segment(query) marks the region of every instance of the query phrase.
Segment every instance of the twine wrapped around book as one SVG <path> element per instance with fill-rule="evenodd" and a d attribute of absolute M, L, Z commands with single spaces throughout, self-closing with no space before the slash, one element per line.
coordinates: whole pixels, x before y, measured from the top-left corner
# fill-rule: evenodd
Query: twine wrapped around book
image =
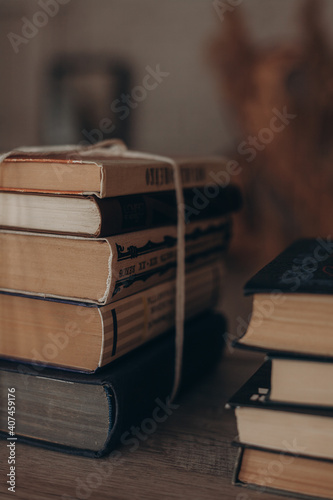
<path fill-rule="evenodd" d="M 184 201 L 181 174 L 179 166 L 175 161 L 168 157 L 135 151 L 128 150 L 125 144 L 120 139 L 110 139 L 91 145 L 78 146 L 72 145 L 63 146 L 65 145 L 46 147 L 29 147 L 19 148 L 9 152 L 0 155 L 0 163 L 2 163 L 6 158 L 14 153 L 20 152 L 27 153 L 68 153 L 72 161 L 78 153 L 78 159 L 85 155 L 90 156 L 92 151 L 100 157 L 108 157 L 112 156 L 165 162 L 171 165 L 173 169 L 177 208 L 177 260 L 176 277 L 175 332 L 175 349 L 174 378 L 172 391 L 170 397 L 171 401 L 175 398 L 180 385 L 181 379 L 183 352 L 185 309 L 185 232 Z"/>

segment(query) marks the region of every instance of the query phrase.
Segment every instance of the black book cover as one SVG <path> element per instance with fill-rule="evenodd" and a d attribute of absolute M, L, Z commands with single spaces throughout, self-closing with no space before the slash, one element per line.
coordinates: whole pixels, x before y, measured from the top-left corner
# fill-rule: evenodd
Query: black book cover
<path fill-rule="evenodd" d="M 175 352 L 174 331 L 170 331 L 163 336 L 153 340 L 109 365 L 92 374 L 86 374 L 48 368 L 37 371 L 33 366 L 20 363 L 19 371 L 31 375 L 69 381 L 74 383 L 102 385 L 106 388 L 113 417 L 104 447 L 97 452 L 91 450 L 75 448 L 21 436 L 17 436 L 19 442 L 23 442 L 50 449 L 85 456 L 100 457 L 110 452 L 118 444 L 125 432 L 145 419 L 151 417 L 157 405 L 156 400 L 166 403 L 172 390 L 174 375 L 174 360 Z M 185 327 L 182 375 L 182 390 L 215 365 L 220 359 L 224 342 L 224 335 L 226 328 L 225 319 L 220 315 L 213 313 L 207 313 L 188 322 Z M 18 370 L 17 362 L 1 361 L 0 370 L 14 371 Z M 7 439 L 8 434 L 1 431 L 0 436 Z"/>
<path fill-rule="evenodd" d="M 262 451 L 268 453 L 273 453 L 277 455 L 280 455 L 294 457 L 300 457 L 305 459 L 314 461 L 331 463 L 333 462 L 331 459 L 310 455 L 308 455 L 291 451 L 284 450 L 284 451 L 279 450 L 270 448 L 265 448 L 258 446 L 250 444 L 238 442 L 240 441 L 235 440 L 230 444 L 235 448 L 242 451 L 246 449 L 250 449 Z"/>
<path fill-rule="evenodd" d="M 290 293 L 333 294 L 333 240 L 318 238 L 316 239 L 302 239 L 295 242 L 262 269 L 252 278 L 247 282 L 244 288 L 245 295 L 249 295 L 257 293 L 269 293 L 273 291 L 277 292 Z"/>
<path fill-rule="evenodd" d="M 308 414 L 333 418 L 333 408 L 329 407 L 323 407 L 294 404 L 288 404 L 272 401 L 269 399 L 271 375 L 271 363 L 267 360 L 254 374 L 232 397 L 227 404 L 232 408 L 241 407 L 258 408 L 288 412 Z"/>
<path fill-rule="evenodd" d="M 265 359 L 270 360 L 278 359 L 287 360 L 295 360 L 295 362 L 303 362 L 328 363 L 333 363 L 333 356 L 327 356 L 311 355 L 303 353 L 296 353 L 286 352 L 275 350 L 277 351 L 270 350 L 269 352 L 265 351 L 266 353 Z"/>
<path fill-rule="evenodd" d="M 98 236 L 105 237 L 117 234 L 176 224 L 177 220 L 177 209 L 176 196 L 174 191 L 122 196 L 112 198 L 94 199 L 100 210 L 102 223 Z M 220 189 L 216 196 L 208 199 L 203 189 L 192 190 L 188 189 L 184 190 L 184 213 L 186 222 L 193 222 L 214 217 L 227 215 L 240 209 L 242 202 L 240 191 L 236 186 L 230 185 Z"/>
<path fill-rule="evenodd" d="M 270 348 L 269 351 L 267 348 L 263 347 L 248 345 L 239 341 L 238 339 L 232 341 L 232 347 L 243 350 L 248 351 L 260 352 L 266 355 L 265 358 L 285 358 L 298 360 L 312 361 L 329 362 L 333 362 L 333 357 L 327 355 L 323 356 L 319 355 L 313 355 L 306 353 L 301 353 L 297 351 L 288 350 L 284 351 L 279 349 L 274 349 Z M 245 332 L 243 336 L 247 335 Z"/>

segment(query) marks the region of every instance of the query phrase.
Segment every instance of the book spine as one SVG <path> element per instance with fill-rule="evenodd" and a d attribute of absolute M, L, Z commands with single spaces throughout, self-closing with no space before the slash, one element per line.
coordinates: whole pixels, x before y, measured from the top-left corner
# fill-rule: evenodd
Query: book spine
<path fill-rule="evenodd" d="M 167 163 L 146 161 L 141 165 L 114 165 L 100 164 L 101 172 L 101 191 L 95 194 L 101 198 L 113 197 L 121 195 L 126 195 L 174 190 L 174 175 L 172 166 Z M 226 169 L 227 160 L 220 159 L 213 162 L 194 164 L 188 163 L 180 166 L 183 188 L 196 188 L 209 185 L 222 186 L 225 181 Z"/>
<path fill-rule="evenodd" d="M 168 191 L 157 193 L 131 195 L 100 199 L 94 198 L 100 212 L 101 224 L 98 232 L 91 236 L 106 237 L 122 233 L 146 230 L 150 228 L 176 224 L 177 220 L 177 209 L 175 191 Z M 228 186 L 219 191 L 217 196 L 209 200 L 209 204 L 200 205 L 200 209 L 197 208 L 198 199 L 202 202 L 206 199 L 204 191 L 198 188 L 195 194 L 192 189 L 184 189 L 185 214 L 187 222 L 191 222 L 225 215 L 239 209 L 241 205 L 241 198 L 239 190 L 233 186 Z"/>
<path fill-rule="evenodd" d="M 103 366 L 126 354 L 147 341 L 174 327 L 175 317 L 175 280 L 166 282 L 140 293 L 103 307 L 99 309 L 102 318 L 103 330 L 103 343 L 99 367 Z M 214 307 L 218 300 L 223 269 L 222 264 L 217 261 L 186 274 L 186 303 L 185 310 L 186 320 Z"/>
<path fill-rule="evenodd" d="M 176 266 L 177 229 L 175 225 L 165 228 L 157 228 L 152 230 L 122 235 L 106 239 L 110 243 L 112 257 L 111 268 L 111 275 L 105 295 L 100 301 L 104 305 L 136 293 L 167 280 L 175 278 Z M 226 249 L 230 239 L 231 227 L 230 217 L 221 217 L 213 219 L 195 222 L 187 225 L 185 239 L 186 261 L 186 268 L 187 272 L 214 259 Z"/>
<path fill-rule="evenodd" d="M 93 236 L 103 237 L 130 232 L 145 230 L 154 227 L 170 225 L 175 224 L 176 218 L 173 208 L 175 206 L 175 197 L 173 192 L 159 193 L 159 198 L 143 194 L 123 196 L 114 198 L 94 199 L 99 209 L 101 218 L 101 224 L 98 232 Z"/>

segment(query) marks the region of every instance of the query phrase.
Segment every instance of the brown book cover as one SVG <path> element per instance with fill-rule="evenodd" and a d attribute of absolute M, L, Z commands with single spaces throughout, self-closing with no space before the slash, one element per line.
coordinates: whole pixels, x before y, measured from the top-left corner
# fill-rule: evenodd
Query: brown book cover
<path fill-rule="evenodd" d="M 74 149 L 61 152 L 14 152 L 5 158 L 0 165 L 0 189 L 7 191 L 39 192 L 46 193 L 71 194 L 93 194 L 100 198 L 143 193 L 174 190 L 175 188 L 173 167 L 168 161 L 121 156 L 102 154 L 93 149 Z M 180 158 L 174 161 L 179 165 L 183 188 L 195 188 L 209 185 L 224 186 L 230 181 L 230 173 L 227 169 L 227 160 L 219 157 L 198 158 Z"/>
<path fill-rule="evenodd" d="M 333 500 L 333 495 L 332 491 L 333 461 L 305 456 L 284 452 L 283 454 L 275 450 L 270 450 L 249 446 L 243 445 L 239 447 L 233 475 L 232 482 L 235 486 L 240 486 L 255 490 L 259 493 L 271 493 L 308 500 L 320 499 Z"/>
<path fill-rule="evenodd" d="M 3 293 L 0 297 L 0 357 L 84 371 L 93 371 L 114 361 L 148 341 L 164 333 L 175 325 L 175 308 L 176 304 L 175 281 L 171 280 L 159 284 L 139 293 L 104 306 L 98 306 L 81 303 L 29 297 Z M 223 269 L 217 261 L 186 274 L 185 281 L 185 316 L 187 320 L 214 307 L 218 300 Z"/>
<path fill-rule="evenodd" d="M 103 305 L 149 288 L 169 279 L 173 279 L 176 271 L 177 226 L 167 226 L 105 238 L 93 239 L 70 236 L 8 231 L 0 230 L 0 291 L 94 303 Z M 189 223 L 186 227 L 185 243 L 186 259 L 186 270 L 189 271 L 214 260 L 226 249 L 230 238 L 230 220 L 224 217 Z"/>

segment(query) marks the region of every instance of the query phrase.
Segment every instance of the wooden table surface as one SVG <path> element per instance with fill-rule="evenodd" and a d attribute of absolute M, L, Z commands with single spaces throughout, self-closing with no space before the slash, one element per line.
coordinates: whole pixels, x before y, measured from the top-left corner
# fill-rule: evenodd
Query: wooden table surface
<path fill-rule="evenodd" d="M 8 492 L 5 482 L 8 470 L 7 453 L 4 440 L 0 443 L 1 453 L 1 484 L 0 499 L 41 500 L 89 499 L 94 500 L 115 499 L 187 499 L 252 500 L 257 498 L 261 500 L 278 499 L 278 496 L 232 486 L 231 481 L 236 452 L 230 441 L 236 436 L 236 427 L 233 412 L 224 408 L 226 401 L 256 369 L 264 358 L 254 353 L 226 350 L 225 355 L 217 370 L 179 398 L 179 406 L 165 422 L 159 424 L 155 432 L 142 441 L 136 451 L 131 451 L 129 446 L 120 447 L 117 456 L 97 460 L 71 456 L 20 444 L 16 448 L 17 465 L 16 494 Z"/>

